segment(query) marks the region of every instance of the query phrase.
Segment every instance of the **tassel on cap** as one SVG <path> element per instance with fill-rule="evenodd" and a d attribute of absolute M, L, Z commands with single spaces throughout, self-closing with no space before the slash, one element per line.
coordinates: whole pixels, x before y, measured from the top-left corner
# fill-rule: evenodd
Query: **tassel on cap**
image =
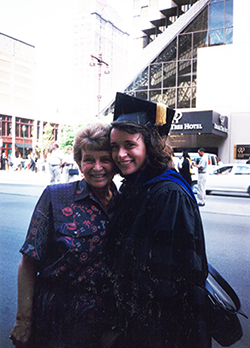
<path fill-rule="evenodd" d="M 125 121 L 130 123 L 134 123 L 144 125 L 151 127 L 157 126 L 160 134 L 163 135 L 168 135 L 175 112 L 175 110 L 170 108 L 163 104 L 158 104 L 144 99 L 138 98 L 121 93 L 118 92 L 116 95 L 114 116 L 113 121 Z"/>
<path fill-rule="evenodd" d="M 165 124 L 166 124 L 166 119 L 167 113 L 166 106 L 163 104 L 159 104 L 161 103 L 157 104 L 156 114 L 155 125 L 157 126 L 161 126 Z"/>

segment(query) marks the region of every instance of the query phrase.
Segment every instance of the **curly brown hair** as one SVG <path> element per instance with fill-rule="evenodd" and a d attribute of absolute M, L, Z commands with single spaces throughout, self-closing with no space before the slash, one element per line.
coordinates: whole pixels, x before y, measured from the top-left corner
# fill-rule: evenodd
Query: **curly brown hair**
<path fill-rule="evenodd" d="M 74 145 L 73 150 L 74 155 L 74 159 L 79 166 L 81 165 L 82 155 L 82 149 L 86 151 L 110 151 L 109 133 L 111 126 L 107 124 L 96 123 L 94 124 L 90 124 L 86 126 L 81 128 L 77 133 L 75 137 Z"/>

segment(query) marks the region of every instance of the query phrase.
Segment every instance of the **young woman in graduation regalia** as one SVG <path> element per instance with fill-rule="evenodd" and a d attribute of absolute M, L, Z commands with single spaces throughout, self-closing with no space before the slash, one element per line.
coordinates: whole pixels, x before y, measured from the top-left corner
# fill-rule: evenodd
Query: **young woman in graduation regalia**
<path fill-rule="evenodd" d="M 207 274 L 207 263 L 202 222 L 195 198 L 190 187 L 180 175 L 169 168 L 171 159 L 166 150 L 166 139 L 175 111 L 151 102 L 123 94 L 117 93 L 115 105 L 115 112 L 110 137 L 112 156 L 124 179 L 113 220 L 111 224 L 105 254 L 108 269 L 107 273 L 112 281 L 116 305 L 113 317 L 114 324 L 121 332 L 113 347 L 170 348 L 210 348 L 211 343 L 206 324 L 204 284 Z"/>

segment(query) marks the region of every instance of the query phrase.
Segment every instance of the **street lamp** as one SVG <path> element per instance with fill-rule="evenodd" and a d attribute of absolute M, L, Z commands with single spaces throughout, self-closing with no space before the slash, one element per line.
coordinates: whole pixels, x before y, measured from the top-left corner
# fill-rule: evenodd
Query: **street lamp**
<path fill-rule="evenodd" d="M 25 155 L 25 136 L 26 126 L 24 125 L 22 126 L 23 138 L 23 159 L 24 161 Z M 24 162 L 23 161 L 23 166 L 24 166 Z"/>
<path fill-rule="evenodd" d="M 103 61 L 102 57 L 102 53 L 99 53 L 98 57 L 91 55 L 92 61 L 91 59 L 90 66 L 95 66 L 95 59 L 97 62 L 98 67 L 99 65 L 98 76 L 98 93 L 97 97 L 98 103 L 98 118 L 100 118 L 100 109 L 101 93 L 101 69 L 103 64 L 106 65 L 106 69 L 104 72 L 105 74 L 109 74 L 110 73 L 109 68 L 109 64 L 104 61 Z"/>

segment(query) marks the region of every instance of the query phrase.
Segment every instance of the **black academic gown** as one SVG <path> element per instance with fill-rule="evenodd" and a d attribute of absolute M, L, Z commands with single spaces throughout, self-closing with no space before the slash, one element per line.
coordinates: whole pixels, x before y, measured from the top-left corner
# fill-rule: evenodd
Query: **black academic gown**
<path fill-rule="evenodd" d="M 180 173 L 185 180 L 186 180 L 189 185 L 191 185 L 192 180 L 190 170 L 190 164 L 188 159 L 186 158 L 185 157 L 182 163 L 182 168 L 180 168 Z"/>
<path fill-rule="evenodd" d="M 164 175 L 153 178 L 144 171 L 130 177 L 119 199 L 114 219 L 110 228 L 106 251 L 106 260 L 109 266 L 108 273 L 113 283 L 113 291 L 116 301 L 116 310 L 113 320 L 116 326 L 123 331 L 114 347 L 167 348 L 206 348 L 211 347 L 211 340 L 207 331 L 204 305 L 205 301 L 204 285 L 207 274 L 207 264 L 202 223 L 198 207 L 194 198 L 176 182 L 164 179 Z M 168 169 L 167 174 L 182 181 L 181 176 Z"/>

